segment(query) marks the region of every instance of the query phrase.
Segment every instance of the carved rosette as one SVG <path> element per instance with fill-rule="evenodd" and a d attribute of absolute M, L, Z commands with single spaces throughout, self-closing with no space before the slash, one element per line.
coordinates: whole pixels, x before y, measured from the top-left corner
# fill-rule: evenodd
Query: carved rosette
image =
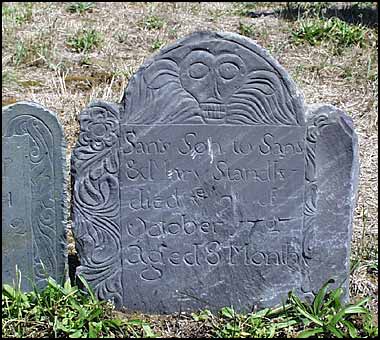
<path fill-rule="evenodd" d="M 119 184 L 118 174 L 119 168 L 119 110 L 113 105 L 101 102 L 96 102 L 89 105 L 81 115 L 79 140 L 73 153 L 72 164 L 73 196 L 73 230 L 76 240 L 76 246 L 82 263 L 77 269 L 77 275 L 83 276 L 93 289 L 100 299 L 110 299 L 117 305 L 121 305 L 122 301 L 121 277 L 122 273 Z"/>
<path fill-rule="evenodd" d="M 31 183 L 32 199 L 31 206 L 32 220 L 34 273 L 37 287 L 43 287 L 47 275 L 55 277 L 58 269 L 56 251 L 55 247 L 57 234 L 56 231 L 56 217 L 54 191 L 54 138 L 48 126 L 41 120 L 35 116 L 24 114 L 26 115 L 20 115 L 10 120 L 6 136 L 9 137 L 17 135 L 29 135 L 31 170 Z"/>
<path fill-rule="evenodd" d="M 319 114 L 312 118 L 312 122 L 308 126 L 306 132 L 306 143 L 305 166 L 305 198 L 304 215 L 302 249 L 302 257 L 303 259 L 301 268 L 302 278 L 302 284 L 301 288 L 306 297 L 313 299 L 314 295 L 310 281 L 309 272 L 309 263 L 311 259 L 315 260 L 318 255 L 318 250 L 314 242 L 315 240 L 315 223 L 317 207 L 317 195 L 318 189 L 316 159 L 316 147 L 321 130 L 325 126 L 329 124 L 329 119 L 327 115 L 323 114 Z"/>

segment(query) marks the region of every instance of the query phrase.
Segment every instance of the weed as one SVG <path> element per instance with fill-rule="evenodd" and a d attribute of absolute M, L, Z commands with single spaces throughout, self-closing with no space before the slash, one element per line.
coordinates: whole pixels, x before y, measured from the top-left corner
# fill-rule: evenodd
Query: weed
<path fill-rule="evenodd" d="M 198 322 L 199 321 L 206 321 L 210 318 L 212 317 L 212 313 L 207 309 L 206 309 L 196 313 L 191 313 L 192 319 Z"/>
<path fill-rule="evenodd" d="M 178 30 L 179 24 L 178 26 L 170 27 L 168 30 L 168 35 L 170 39 L 176 39 L 178 36 Z"/>
<path fill-rule="evenodd" d="M 166 44 L 165 43 L 165 42 L 158 39 L 156 40 L 155 40 L 151 47 L 151 50 L 154 51 L 159 49 Z"/>
<path fill-rule="evenodd" d="M 142 320 L 138 319 L 131 319 L 133 320 L 126 321 L 123 328 L 125 333 L 126 334 L 130 334 L 134 337 L 140 337 L 153 338 L 158 337 L 158 334 L 154 333 L 149 324 Z"/>
<path fill-rule="evenodd" d="M 362 234 L 354 253 L 353 252 L 352 267 L 352 272 L 361 266 L 366 267 L 367 273 L 378 276 L 378 239 L 377 235 L 368 234 L 368 212 L 363 203 L 361 210 L 361 214 Z M 367 69 L 370 69 L 370 57 L 369 59 Z M 369 77 L 369 71 L 367 71 L 367 77 Z"/>
<path fill-rule="evenodd" d="M 287 2 L 286 5 L 286 9 L 288 13 L 294 12 L 298 12 L 298 18 L 299 20 L 307 18 L 318 17 L 319 17 L 323 18 L 326 11 L 329 7 L 330 3 L 328 2 Z"/>
<path fill-rule="evenodd" d="M 86 54 L 84 54 L 79 61 L 79 65 L 82 66 L 89 66 L 93 64 L 93 63 L 90 57 Z"/>
<path fill-rule="evenodd" d="M 75 51 L 80 53 L 83 52 L 88 52 L 99 46 L 103 40 L 102 35 L 94 29 L 84 29 L 80 31 L 79 31 L 73 36 L 70 37 L 67 41 L 67 45 L 74 49 Z"/>
<path fill-rule="evenodd" d="M 227 15 L 231 12 L 229 11 L 224 9 L 216 8 L 217 9 L 212 9 L 208 10 L 208 14 L 209 20 L 213 22 L 217 22 L 219 18 L 227 14 Z"/>
<path fill-rule="evenodd" d="M 39 62 L 46 62 L 49 66 L 51 61 L 52 47 L 52 42 L 50 39 L 46 39 L 46 37 L 39 36 L 39 37 L 32 38 L 25 40 L 17 40 L 15 44 L 15 50 L 12 58 L 12 62 L 17 66 L 21 64 L 26 64 L 30 65 L 35 64 Z"/>
<path fill-rule="evenodd" d="M 233 14 L 241 16 L 247 16 L 248 14 L 256 9 L 257 9 L 258 3 L 256 2 L 237 2 L 233 4 L 234 6 Z"/>
<path fill-rule="evenodd" d="M 6 337 L 23 337 L 27 336 L 56 338 L 61 337 L 111 337 L 127 335 L 131 333 L 137 335 L 155 336 L 148 324 L 142 322 L 140 325 L 132 325 L 112 316 L 113 307 L 110 303 L 96 300 L 93 292 L 84 279 L 79 277 L 87 290 L 87 294 L 75 286 L 71 286 L 70 281 L 66 281 L 63 286 L 59 284 L 52 278 L 47 278 L 47 286 L 40 292 L 36 288 L 31 292 L 25 293 L 21 291 L 20 286 L 21 278 L 19 273 L 19 277 L 14 286 L 4 284 L 2 290 L 2 334 Z"/>
<path fill-rule="evenodd" d="M 363 321 L 363 325 L 364 334 L 368 337 L 373 338 L 378 337 L 378 327 L 374 324 L 372 316 L 370 314 L 366 314 Z"/>
<path fill-rule="evenodd" d="M 162 18 L 154 15 L 150 15 L 152 16 L 147 17 L 143 24 L 143 27 L 146 29 L 151 30 L 156 29 L 160 29 L 164 26 L 165 22 Z"/>
<path fill-rule="evenodd" d="M 81 14 L 85 12 L 92 12 L 93 8 L 95 7 L 95 3 L 91 2 L 77 2 L 72 4 L 67 7 L 67 11 L 71 13 L 77 13 Z"/>
<path fill-rule="evenodd" d="M 192 15 L 199 15 L 199 14 L 201 11 L 201 4 L 199 1 L 198 3 L 190 2 L 189 5 L 190 5 L 190 9 L 189 10 Z"/>
<path fill-rule="evenodd" d="M 27 54 L 27 49 L 25 43 L 22 41 L 16 41 L 16 48 L 13 59 L 14 63 L 17 65 L 21 64 L 26 58 Z"/>
<path fill-rule="evenodd" d="M 12 6 L 2 5 L 2 16 L 3 18 L 6 17 L 12 16 L 15 11 L 16 11 L 16 7 Z"/>
<path fill-rule="evenodd" d="M 319 334 L 326 336 L 332 337 L 332 336 L 341 338 L 346 337 L 352 337 L 354 338 L 358 336 L 358 330 L 352 321 L 352 316 L 359 314 L 367 314 L 370 312 L 362 306 L 368 302 L 369 298 L 364 299 L 354 304 L 343 305 L 341 302 L 342 298 L 343 290 L 340 286 L 327 294 L 328 285 L 333 281 L 328 281 L 323 286 L 315 297 L 313 303 L 310 305 L 301 301 L 295 294 L 289 292 L 289 301 L 292 306 L 292 313 L 295 318 L 300 318 L 306 329 L 299 334 L 298 337 L 310 337 Z"/>
<path fill-rule="evenodd" d="M 11 6 L 7 5 L 2 5 L 2 18 L 4 21 L 8 21 L 8 20 L 12 22 L 20 25 L 24 23 L 29 22 L 32 18 L 32 9 L 33 3 L 22 3 L 20 4 Z"/>
<path fill-rule="evenodd" d="M 134 74 L 134 70 L 133 67 L 129 66 L 125 66 L 124 68 L 118 69 L 112 72 L 112 76 L 116 77 L 117 78 L 125 78 L 126 80 L 130 79 L 133 75 Z"/>
<path fill-rule="evenodd" d="M 229 307 L 222 308 L 219 313 L 220 317 L 219 321 L 212 320 L 215 335 L 222 338 L 231 337 L 242 337 L 269 338 L 282 336 L 291 337 L 309 337 L 313 336 L 332 337 L 358 337 L 359 335 L 366 336 L 377 334 L 377 328 L 373 324 L 372 317 L 369 312 L 364 306 L 368 302 L 368 298 L 362 300 L 354 304 L 343 305 L 341 302 L 343 292 L 342 288 L 338 288 L 327 293 L 328 286 L 333 282 L 328 280 L 319 291 L 311 304 L 301 301 L 299 297 L 290 291 L 286 304 L 277 308 L 270 309 L 266 308 L 260 311 L 246 315 L 239 314 Z M 201 320 L 202 317 L 207 320 L 212 317 L 205 310 L 205 314 L 199 313 L 192 315 L 195 320 Z M 363 326 L 362 334 L 359 334 L 359 326 L 355 320 L 361 314 L 365 316 L 362 318 Z"/>
<path fill-rule="evenodd" d="M 113 305 L 104 301 L 98 301 L 88 284 L 83 278 L 79 277 L 86 289 L 86 293 L 77 287 L 71 285 L 69 280 L 61 285 L 51 278 L 47 278 L 47 286 L 41 291 L 36 290 L 25 294 L 20 288 L 21 274 L 17 271 L 18 275 L 14 287 L 4 284 L 2 291 L 2 330 L 5 337 L 21 337 L 26 336 L 43 337 L 147 337 L 151 338 L 159 336 L 145 320 L 139 318 L 129 319 L 114 318 Z M 197 323 L 205 323 L 211 331 L 211 335 L 223 338 L 236 337 L 253 337 L 257 338 L 270 337 L 308 337 L 312 336 L 329 337 L 339 337 L 378 336 L 378 327 L 374 325 L 372 316 L 365 307 L 369 299 L 364 299 L 354 304 L 342 305 L 341 300 L 343 291 L 340 287 L 327 293 L 330 280 L 320 290 L 311 304 L 301 301 L 294 293 L 290 292 L 286 303 L 276 308 L 266 308 L 254 313 L 240 314 L 230 307 L 225 307 L 220 310 L 218 315 L 213 315 L 208 309 L 191 314 L 192 319 Z"/>
<path fill-rule="evenodd" d="M 351 2 L 351 6 L 353 7 L 357 7 L 362 9 L 365 8 L 373 8 L 376 3 L 376 7 L 377 6 L 377 2 Z"/>
<path fill-rule="evenodd" d="M 119 43 L 124 44 L 122 43 L 127 43 L 128 39 L 128 33 L 126 32 L 117 32 L 115 36 L 116 39 Z"/>
<path fill-rule="evenodd" d="M 4 71 L 3 69 L 2 74 L 2 86 L 10 85 L 16 82 L 16 77 L 14 73 L 10 71 Z"/>
<path fill-rule="evenodd" d="M 243 24 L 245 23 L 239 22 L 239 32 L 240 34 L 245 36 L 250 37 L 253 35 L 253 25 Z"/>
<path fill-rule="evenodd" d="M 312 45 L 317 45 L 322 42 L 333 42 L 336 47 L 344 48 L 349 46 L 356 45 L 363 47 L 366 42 L 366 35 L 367 31 L 362 25 L 351 25 L 335 17 L 326 20 L 316 19 L 304 20 L 300 21 L 300 25 L 292 33 L 295 43 L 302 43 L 306 42 Z"/>

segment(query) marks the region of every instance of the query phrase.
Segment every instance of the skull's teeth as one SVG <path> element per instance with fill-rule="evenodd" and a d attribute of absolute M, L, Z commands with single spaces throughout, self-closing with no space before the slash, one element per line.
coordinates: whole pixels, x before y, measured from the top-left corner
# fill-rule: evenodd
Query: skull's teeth
<path fill-rule="evenodd" d="M 206 104 L 201 104 L 200 106 L 204 114 L 205 118 L 220 119 L 225 117 L 226 113 L 226 109 L 225 105 L 221 104 L 211 103 L 204 103 Z"/>
<path fill-rule="evenodd" d="M 208 118 L 219 119 L 224 118 L 225 114 L 225 112 L 217 111 L 204 111 L 206 117 Z"/>

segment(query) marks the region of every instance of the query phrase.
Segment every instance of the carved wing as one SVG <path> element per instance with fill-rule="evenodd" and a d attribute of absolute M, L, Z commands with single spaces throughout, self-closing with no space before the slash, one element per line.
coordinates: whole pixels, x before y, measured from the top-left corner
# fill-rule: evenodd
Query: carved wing
<path fill-rule="evenodd" d="M 175 62 L 169 59 L 162 59 L 154 62 L 140 72 L 143 72 L 142 76 L 137 73 L 131 80 L 122 102 L 125 103 L 125 114 L 127 123 L 132 124 L 163 124 L 181 122 L 199 113 L 199 107 L 194 99 L 187 93 L 183 89 L 180 84 L 178 66 Z"/>
<path fill-rule="evenodd" d="M 228 106 L 228 116 L 225 123 L 238 124 L 269 124 L 298 125 L 294 108 L 292 102 L 288 98 L 292 98 L 291 94 L 285 95 L 287 90 L 276 73 L 264 70 L 259 70 L 248 73 L 244 85 L 230 98 Z"/>

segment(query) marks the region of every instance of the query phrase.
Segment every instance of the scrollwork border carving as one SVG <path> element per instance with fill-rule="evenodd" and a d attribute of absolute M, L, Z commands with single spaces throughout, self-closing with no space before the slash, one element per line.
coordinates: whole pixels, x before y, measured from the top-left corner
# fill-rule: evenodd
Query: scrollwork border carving
<path fill-rule="evenodd" d="M 313 300 L 315 293 L 311 284 L 309 274 L 310 269 L 309 264 L 310 260 L 316 256 L 316 248 L 313 243 L 315 239 L 315 232 L 317 205 L 318 186 L 317 175 L 316 148 L 321 130 L 327 125 L 331 123 L 328 114 L 318 114 L 310 119 L 311 120 L 307 126 L 306 132 L 305 175 L 305 191 L 304 218 L 302 234 L 302 252 L 301 271 L 302 279 L 301 290 L 304 294 L 306 298 Z"/>
<path fill-rule="evenodd" d="M 35 115 L 26 113 L 14 117 L 9 120 L 7 125 L 8 127 L 5 136 L 10 137 L 16 135 L 29 135 L 30 153 L 31 189 L 32 195 L 31 204 L 32 224 L 34 277 L 36 286 L 42 288 L 46 281 L 46 274 L 56 278 L 61 275 L 61 270 L 60 265 L 61 260 L 57 259 L 56 247 L 57 239 L 57 217 L 56 204 L 61 204 L 61 202 L 57 203 L 54 196 L 55 180 L 55 157 L 59 157 L 54 152 L 54 148 L 57 144 L 56 138 L 50 128 L 45 122 Z"/>
<path fill-rule="evenodd" d="M 90 104 L 80 115 L 80 133 L 78 141 L 72 155 L 73 215 L 73 230 L 76 241 L 76 246 L 82 264 L 77 269 L 76 274 L 82 276 L 91 286 L 99 298 L 105 300 L 110 299 L 118 306 L 122 305 L 122 274 L 121 251 L 120 209 L 119 186 L 119 154 L 120 114 L 119 109 L 114 105 L 99 101 Z"/>

